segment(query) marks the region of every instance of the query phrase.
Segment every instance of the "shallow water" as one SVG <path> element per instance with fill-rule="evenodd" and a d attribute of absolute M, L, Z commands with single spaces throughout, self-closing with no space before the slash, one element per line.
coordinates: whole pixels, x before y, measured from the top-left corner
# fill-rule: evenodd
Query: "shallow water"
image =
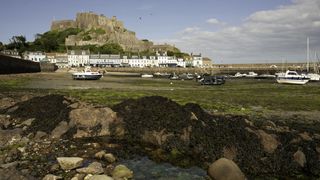
<path fill-rule="evenodd" d="M 137 157 L 137 158 L 129 160 L 123 160 L 119 163 L 125 165 L 134 172 L 134 179 L 137 180 L 171 180 L 204 180 L 206 176 L 206 170 L 205 172 L 202 168 L 194 167 L 186 169 L 184 168 L 176 167 L 168 163 L 157 163 L 151 160 L 147 157 Z"/>

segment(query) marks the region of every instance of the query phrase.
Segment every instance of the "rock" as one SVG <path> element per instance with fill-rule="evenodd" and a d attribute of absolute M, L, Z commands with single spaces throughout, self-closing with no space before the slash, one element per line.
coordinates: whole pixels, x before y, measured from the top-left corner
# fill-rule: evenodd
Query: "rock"
<path fill-rule="evenodd" d="M 11 162 L 6 164 L 1 164 L 0 167 L 4 169 L 13 168 L 14 168 L 20 163 L 17 161 L 13 161 L 15 162 Z"/>
<path fill-rule="evenodd" d="M 111 135 L 111 126 L 114 134 L 112 135 L 119 136 L 123 136 L 124 134 L 124 129 L 122 123 L 122 121 L 118 118 L 117 117 L 116 113 L 109 108 L 102 108 L 86 107 L 88 108 L 75 109 L 70 112 L 69 117 L 70 119 L 69 126 L 72 127 L 76 126 L 78 130 L 77 129 L 77 133 L 73 136 L 76 138 L 90 137 L 99 136 L 106 136 Z"/>
<path fill-rule="evenodd" d="M 16 128 L 17 129 L 7 130 L 0 130 L 0 147 L 3 147 L 4 146 L 13 144 L 21 140 L 22 129 Z"/>
<path fill-rule="evenodd" d="M 69 130 L 69 127 L 67 122 L 65 121 L 61 121 L 55 129 L 53 129 L 53 131 L 51 133 L 51 138 L 54 139 L 58 139 Z"/>
<path fill-rule="evenodd" d="M 23 125 L 30 126 L 35 119 L 36 118 L 32 118 L 28 119 L 22 122 L 21 125 Z"/>
<path fill-rule="evenodd" d="M 51 174 L 47 174 L 42 180 L 55 180 L 62 179 L 62 177 L 60 176 L 56 176 Z"/>
<path fill-rule="evenodd" d="M 0 130 L 2 128 L 6 128 L 4 129 L 9 128 L 7 127 L 11 124 L 10 120 L 10 116 L 8 115 L 4 115 L 0 114 Z"/>
<path fill-rule="evenodd" d="M 50 167 L 50 172 L 54 172 L 58 170 L 59 170 L 60 167 L 58 163 L 54 164 Z"/>
<path fill-rule="evenodd" d="M 16 105 L 17 106 L 10 107 L 7 111 L 7 113 L 11 113 L 15 111 L 20 107 Z"/>
<path fill-rule="evenodd" d="M 0 101 L 0 109 L 5 109 L 9 107 L 14 105 L 15 103 L 13 98 L 5 97 L 6 98 L 1 98 Z"/>
<path fill-rule="evenodd" d="M 103 158 L 104 156 L 104 160 L 105 159 L 110 163 L 112 163 L 116 161 L 116 159 L 113 154 L 109 153 L 105 154 L 104 154 Z"/>
<path fill-rule="evenodd" d="M 105 151 L 100 151 L 95 154 L 95 158 L 100 159 L 102 159 L 106 153 Z"/>
<path fill-rule="evenodd" d="M 316 151 L 320 154 L 320 146 L 318 147 L 316 147 Z"/>
<path fill-rule="evenodd" d="M 312 141 L 312 139 L 308 132 L 303 132 L 305 133 L 300 133 L 299 135 L 303 140 L 308 141 Z"/>
<path fill-rule="evenodd" d="M 231 160 L 229 160 L 225 158 L 220 158 L 220 159 L 216 161 L 212 164 L 209 166 L 208 173 L 211 178 L 217 180 L 242 180 L 246 179 L 244 175 L 236 164 Z"/>
<path fill-rule="evenodd" d="M 262 144 L 265 151 L 269 153 L 273 153 L 276 148 L 277 150 L 278 145 L 280 144 L 274 136 L 274 135 L 267 134 L 267 133 L 262 130 L 258 130 L 256 133 L 260 139 L 261 140 L 261 144 Z"/>
<path fill-rule="evenodd" d="M 298 163 L 301 167 L 305 167 L 304 166 L 307 161 L 305 155 L 302 151 L 298 150 L 297 152 L 293 154 L 294 161 Z"/>
<path fill-rule="evenodd" d="M 70 179 L 72 180 L 82 180 L 87 176 L 84 174 L 77 174 L 72 178 Z"/>
<path fill-rule="evenodd" d="M 106 175 L 92 175 L 94 176 L 90 175 L 88 175 L 83 179 L 88 180 L 113 180 L 113 178 Z"/>
<path fill-rule="evenodd" d="M 77 157 L 58 157 L 57 160 L 60 166 L 63 170 L 69 170 L 77 168 L 81 166 L 82 166 L 83 160 L 83 158 Z"/>
<path fill-rule="evenodd" d="M 101 163 L 97 162 L 92 162 L 94 163 L 91 163 L 88 167 L 80 168 L 76 170 L 78 173 L 89 174 L 101 174 L 105 171 L 104 170 Z"/>
<path fill-rule="evenodd" d="M 47 137 L 47 133 L 41 131 L 37 131 L 35 136 L 34 139 L 36 141 L 42 140 L 46 135 Z"/>
<path fill-rule="evenodd" d="M 237 150 L 235 146 L 230 146 L 232 147 L 224 147 L 223 150 L 223 157 L 224 157 L 230 160 L 234 160 L 236 158 L 237 154 Z"/>
<path fill-rule="evenodd" d="M 121 178 L 128 179 L 133 177 L 133 172 L 125 166 L 123 165 L 119 165 L 117 166 L 116 166 L 112 173 L 112 177 L 115 179 Z"/>
<path fill-rule="evenodd" d="M 15 169 L 1 169 L 0 167 L 0 179 L 3 180 L 32 180 L 37 179 L 33 177 L 28 175 L 24 175 L 20 172 Z"/>

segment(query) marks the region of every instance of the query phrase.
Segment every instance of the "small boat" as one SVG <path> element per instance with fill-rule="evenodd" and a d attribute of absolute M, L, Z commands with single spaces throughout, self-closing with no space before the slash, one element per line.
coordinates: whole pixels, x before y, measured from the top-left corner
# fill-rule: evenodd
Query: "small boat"
<path fill-rule="evenodd" d="M 257 77 L 259 75 L 257 73 L 253 72 L 249 72 L 249 73 L 244 76 L 247 77 Z"/>
<path fill-rule="evenodd" d="M 293 71 L 287 70 L 285 74 L 284 75 L 282 74 L 279 75 L 276 80 L 277 80 L 278 83 L 283 84 L 295 84 L 302 85 L 307 83 L 307 82 L 311 79 L 303 75 L 299 75 L 296 71 Z"/>
<path fill-rule="evenodd" d="M 179 76 L 178 76 L 174 73 L 173 73 L 170 78 L 172 80 L 179 80 L 180 79 Z"/>
<path fill-rule="evenodd" d="M 151 74 L 142 74 L 141 77 L 144 78 L 153 78 L 153 75 Z"/>
<path fill-rule="evenodd" d="M 315 73 L 309 73 L 305 75 L 306 77 L 310 78 L 310 81 L 320 81 L 320 75 Z"/>
<path fill-rule="evenodd" d="M 236 77 L 246 77 L 248 75 L 246 74 L 242 74 L 239 72 L 238 72 L 233 76 Z"/>
<path fill-rule="evenodd" d="M 185 80 L 193 80 L 194 79 L 194 75 L 189 73 L 186 74 L 186 73 L 179 75 L 179 78 Z"/>
<path fill-rule="evenodd" d="M 96 72 L 92 72 L 90 69 L 90 67 L 86 67 L 84 71 L 82 72 L 78 72 L 72 73 L 72 78 L 75 80 L 97 80 L 101 78 L 102 77 L 102 73 Z"/>
<path fill-rule="evenodd" d="M 223 76 L 203 76 L 203 78 L 198 81 L 202 84 L 200 85 L 221 85 L 225 83 L 225 77 Z"/>

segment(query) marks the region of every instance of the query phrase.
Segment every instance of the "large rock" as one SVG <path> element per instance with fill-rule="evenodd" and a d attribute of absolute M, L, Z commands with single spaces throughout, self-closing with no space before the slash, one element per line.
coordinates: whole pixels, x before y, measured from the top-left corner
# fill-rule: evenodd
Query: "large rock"
<path fill-rule="evenodd" d="M 8 130 L 0 130 L 0 147 L 3 147 L 4 146 L 13 144 L 21 140 L 22 129 L 16 128 L 18 129 Z"/>
<path fill-rule="evenodd" d="M 122 122 L 118 117 L 117 119 L 117 114 L 109 108 L 97 108 L 89 107 L 87 108 L 75 109 L 71 111 L 69 116 L 70 118 L 69 126 L 72 127 L 76 126 L 77 128 L 77 133 L 73 136 L 76 138 L 90 137 L 97 136 L 110 136 L 108 135 L 122 136 L 124 133 Z"/>
<path fill-rule="evenodd" d="M 55 180 L 62 179 L 62 177 L 61 176 L 57 176 L 52 174 L 48 174 L 41 180 Z"/>
<path fill-rule="evenodd" d="M 88 180 L 113 180 L 113 178 L 106 175 L 94 175 L 92 176 L 87 176 L 83 179 Z"/>
<path fill-rule="evenodd" d="M 295 162 L 296 162 L 302 167 L 304 167 L 307 161 L 305 155 L 302 151 L 298 150 L 298 151 L 294 153 L 293 157 Z"/>
<path fill-rule="evenodd" d="M 63 170 L 69 170 L 77 168 L 81 166 L 82 166 L 83 160 L 83 158 L 77 157 L 58 157 L 57 160 L 59 164 Z"/>
<path fill-rule="evenodd" d="M 58 126 L 54 129 L 53 130 L 51 133 L 51 138 L 56 139 L 58 139 L 69 130 L 69 127 L 67 122 L 65 121 L 61 121 Z"/>
<path fill-rule="evenodd" d="M 117 166 L 116 166 L 112 173 L 112 177 L 115 179 L 123 178 L 124 179 L 128 179 L 133 177 L 133 171 L 132 171 L 125 166 L 123 165 L 119 165 Z"/>
<path fill-rule="evenodd" d="M 77 169 L 76 171 L 80 173 L 87 174 L 101 174 L 105 171 L 104 170 L 101 163 L 97 162 L 94 162 L 92 163 L 87 167 Z"/>
<path fill-rule="evenodd" d="M 231 160 L 229 160 L 225 158 L 221 158 L 212 164 L 211 164 L 208 170 L 208 172 L 209 176 L 215 180 L 242 180 L 246 179 L 244 174 L 241 171 L 237 165 Z"/>
<path fill-rule="evenodd" d="M 277 150 L 278 145 L 280 144 L 275 137 L 275 135 L 273 135 L 269 134 L 262 130 L 258 130 L 256 133 L 260 139 L 261 140 L 261 144 L 262 144 L 265 151 L 269 153 L 273 153 L 276 148 Z"/>
<path fill-rule="evenodd" d="M 4 115 L 0 114 L 0 129 L 3 128 L 5 129 L 11 124 L 10 120 L 10 116 L 8 115 Z"/>

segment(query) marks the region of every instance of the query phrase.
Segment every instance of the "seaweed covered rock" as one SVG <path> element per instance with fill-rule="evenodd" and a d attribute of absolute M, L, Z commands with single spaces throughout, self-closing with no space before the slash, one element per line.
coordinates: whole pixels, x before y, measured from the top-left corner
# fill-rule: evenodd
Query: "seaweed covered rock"
<path fill-rule="evenodd" d="M 10 109 L 15 108 L 8 113 L 19 121 L 15 123 L 21 123 L 25 120 L 32 118 L 36 118 L 35 119 L 28 128 L 28 132 L 44 131 L 42 132 L 50 133 L 61 121 L 65 121 L 69 122 L 69 115 L 70 109 L 68 106 L 68 100 L 64 96 L 60 95 L 49 95 L 41 97 L 35 97 L 26 101 L 23 101 L 16 104 Z"/>
<path fill-rule="evenodd" d="M 167 98 L 156 96 L 151 96 L 138 99 L 129 99 L 113 107 L 113 110 L 117 112 L 119 117 L 123 119 L 125 130 L 125 137 L 129 142 L 148 143 L 152 144 L 151 149 L 154 148 L 150 156 L 176 164 L 182 163 L 192 165 L 198 165 L 206 168 L 211 163 L 223 157 L 227 158 L 234 161 L 248 177 L 293 177 L 302 174 L 312 177 L 320 177 L 320 163 L 318 159 L 319 156 L 315 148 L 319 146 L 319 140 L 305 140 L 300 136 L 301 132 L 287 128 L 286 131 L 278 131 L 283 127 L 274 125 L 277 128 L 262 129 L 256 126 L 244 116 L 224 115 L 213 115 L 205 111 L 198 104 L 188 104 L 182 106 Z M 305 153 L 306 162 L 302 156 L 294 155 L 298 149 Z M 301 139 L 293 143 L 289 143 L 293 140 L 299 138 Z M 293 160 L 295 156 L 299 163 Z M 309 136 L 313 137 L 311 133 Z"/>

